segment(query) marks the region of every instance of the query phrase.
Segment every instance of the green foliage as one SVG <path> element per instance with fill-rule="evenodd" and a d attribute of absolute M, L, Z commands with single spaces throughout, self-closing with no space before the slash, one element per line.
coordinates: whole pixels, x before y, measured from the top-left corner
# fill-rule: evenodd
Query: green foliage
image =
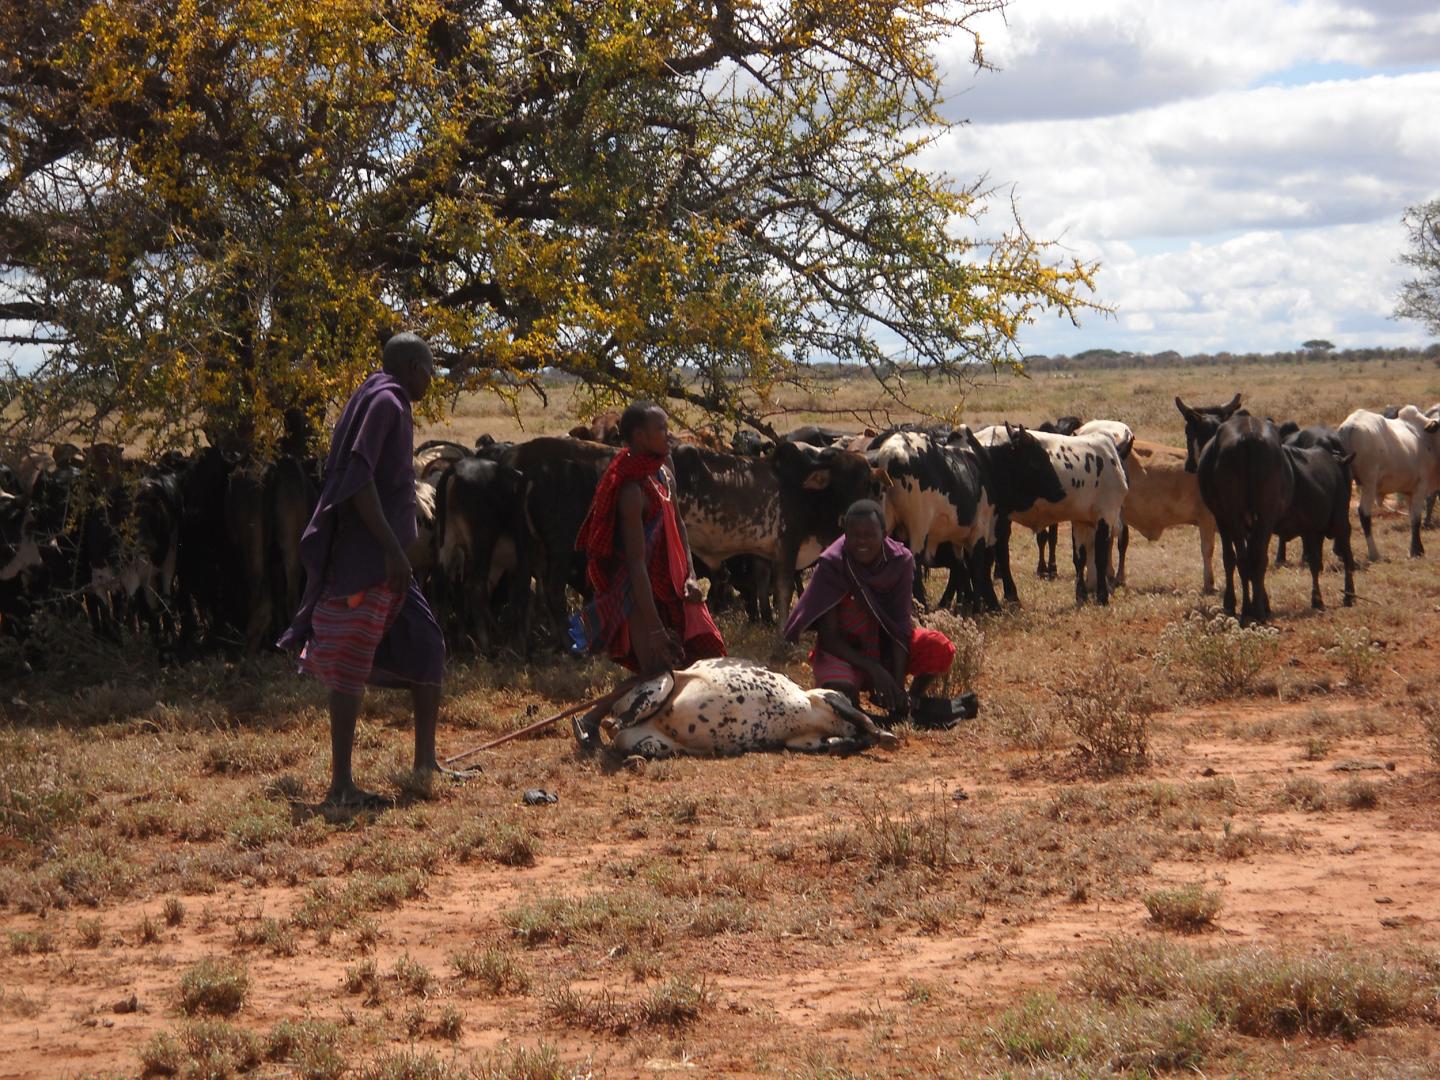
<path fill-rule="evenodd" d="M 730 5 L 559 1 L 531 8 L 405 0 L 382 6 L 351 0 L 240 0 L 216 6 L 169 0 L 64 0 L 57 4 L 7 4 L 0 15 L 3 156 L 0 267 L 15 294 L 0 309 L 50 346 L 36 372 L 12 371 L 3 389 L 18 435 L 33 440 L 70 427 L 123 443 L 150 432 L 154 443 L 275 441 L 289 405 L 316 421 L 372 366 L 379 336 L 407 324 L 437 342 L 450 389 L 487 386 L 512 398 L 547 368 L 584 379 L 596 397 L 672 395 L 713 413 L 760 409 L 770 390 L 818 360 L 860 362 L 902 398 L 905 373 L 923 364 L 966 379 L 969 362 L 1007 363 L 1020 328 L 1045 310 L 1076 316 L 1095 267 L 1061 259 L 1014 223 L 978 228 L 985 193 L 916 168 L 916 154 L 943 130 L 936 45 L 991 5 L 983 0 L 860 0 L 845 4 Z"/>

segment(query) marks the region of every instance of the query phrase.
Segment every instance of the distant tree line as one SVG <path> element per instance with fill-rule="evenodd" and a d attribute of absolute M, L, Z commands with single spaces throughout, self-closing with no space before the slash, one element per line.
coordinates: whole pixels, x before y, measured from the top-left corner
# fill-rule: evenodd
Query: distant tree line
<path fill-rule="evenodd" d="M 1023 360 L 1024 370 L 1030 373 L 1124 369 L 1146 367 L 1150 368 L 1212 366 L 1216 367 L 1249 364 L 1308 364 L 1327 361 L 1366 363 L 1394 360 L 1440 359 L 1440 341 L 1421 349 L 1405 347 L 1394 348 L 1372 347 L 1342 349 L 1310 347 L 1270 353 L 1250 352 L 1243 353 L 1225 352 L 1184 355 L 1175 350 L 1147 353 L 1100 348 L 1083 351 L 1074 355 L 1026 355 Z"/>

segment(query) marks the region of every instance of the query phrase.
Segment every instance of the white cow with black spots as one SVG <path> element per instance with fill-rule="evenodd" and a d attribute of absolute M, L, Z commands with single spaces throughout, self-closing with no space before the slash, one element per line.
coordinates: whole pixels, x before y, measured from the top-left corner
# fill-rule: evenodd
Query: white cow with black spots
<path fill-rule="evenodd" d="M 1110 555 L 1119 531 L 1128 485 L 1115 438 L 1111 433 L 1096 431 L 1083 435 L 1068 436 L 1032 430 L 1028 434 L 1044 448 L 1065 495 L 1058 500 L 1037 500 L 1027 509 L 1011 514 L 1011 520 L 1036 531 L 1061 522 L 1071 522 L 1076 572 L 1076 600 L 1083 603 L 1092 590 L 1098 603 L 1108 604 Z M 1005 425 L 985 428 L 975 434 L 981 445 L 995 446 L 1010 440 Z M 1007 547 L 997 554 L 997 568 L 1006 581 L 1007 596 L 1012 589 Z"/>
<path fill-rule="evenodd" d="M 749 660 L 732 657 L 697 661 L 687 668 L 645 680 L 617 699 L 601 724 L 615 752 L 658 759 L 677 755 L 726 756 L 757 750 L 785 749 L 803 751 L 850 750 L 875 745 L 890 748 L 898 743 L 898 737 L 876 725 L 841 693 L 820 689 L 806 691 L 791 680 Z"/>

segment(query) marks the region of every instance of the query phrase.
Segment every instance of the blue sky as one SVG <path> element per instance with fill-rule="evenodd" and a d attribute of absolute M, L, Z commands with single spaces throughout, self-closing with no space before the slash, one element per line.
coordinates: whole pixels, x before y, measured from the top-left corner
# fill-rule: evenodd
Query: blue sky
<path fill-rule="evenodd" d="M 1314 336 L 1349 345 L 1425 344 L 1424 328 L 1388 318 L 1404 271 L 1397 261 L 1406 237 L 1399 221 L 1406 206 L 1440 196 L 1440 4 L 1405 0 L 1209 0 L 1205 5 L 1169 0 L 1013 0 L 1004 13 L 975 20 L 991 70 L 978 72 L 967 62 L 973 44 L 962 36 L 943 56 L 951 117 L 967 120 L 925 154 L 925 163 L 966 182 L 982 174 L 998 191 L 995 224 L 1012 192 L 1028 231 L 1101 263 L 1098 299 L 1116 309 L 1114 318 L 1088 317 L 1079 329 L 1047 319 L 1026 330 L 1024 352 L 1071 353 L 1094 347 L 1195 352 L 1289 349 Z"/>

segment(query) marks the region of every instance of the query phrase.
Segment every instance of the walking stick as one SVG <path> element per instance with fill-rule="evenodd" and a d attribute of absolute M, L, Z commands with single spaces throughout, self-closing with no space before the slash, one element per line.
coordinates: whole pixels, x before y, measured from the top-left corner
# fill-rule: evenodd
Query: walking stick
<path fill-rule="evenodd" d="M 448 767 L 486 750 L 492 749 L 520 737 L 537 732 L 552 724 L 598 706 L 611 703 L 642 680 L 638 677 L 630 677 L 613 689 L 597 697 L 565 709 L 553 715 L 497 737 L 478 746 L 446 759 L 443 764 Z"/>

